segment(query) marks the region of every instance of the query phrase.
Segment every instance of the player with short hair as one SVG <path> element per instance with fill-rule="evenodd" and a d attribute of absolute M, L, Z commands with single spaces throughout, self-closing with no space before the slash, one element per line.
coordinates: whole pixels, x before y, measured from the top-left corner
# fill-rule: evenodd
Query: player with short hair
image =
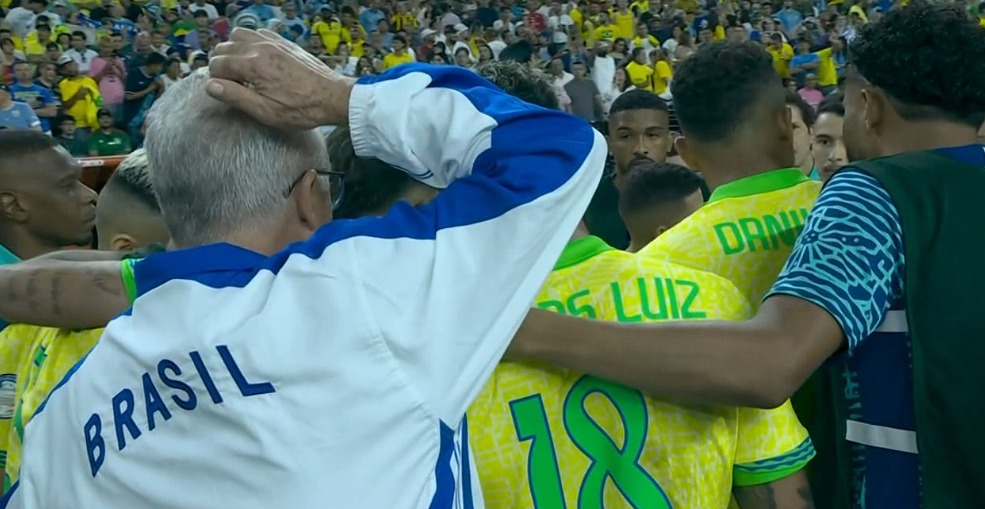
<path fill-rule="evenodd" d="M 670 163 L 656 163 L 638 162 L 633 165 L 619 198 L 619 213 L 630 234 L 630 245 L 627 251 L 633 253 L 637 252 L 665 231 L 678 223 L 702 206 L 701 178 L 688 168 Z"/>
<path fill-rule="evenodd" d="M 17 392 L 11 429 L 7 439 L 4 490 L 8 489 L 18 478 L 21 449 L 25 427 L 40 404 L 69 370 L 83 357 L 102 335 L 103 328 L 83 330 L 15 324 L 0 333 L 0 344 L 6 344 L 12 338 L 31 338 L 31 346 L 24 351 L 30 352 L 19 362 Z M 144 149 L 137 149 L 122 161 L 99 194 L 96 212 L 96 220 L 100 249 L 125 252 L 154 245 L 165 245 L 170 237 L 159 208 L 150 179 L 147 157 Z M 128 291 L 133 292 L 132 265 L 124 265 L 131 272 L 122 279 L 128 283 Z"/>
<path fill-rule="evenodd" d="M 640 161 L 665 162 L 672 143 L 667 102 L 654 93 L 644 90 L 631 90 L 619 96 L 610 107 L 608 119 L 608 134 L 609 150 L 614 159 L 615 171 L 613 182 L 617 189 L 621 189 L 632 165 Z"/>
<path fill-rule="evenodd" d="M 786 103 L 791 116 L 792 133 L 795 159 L 794 164 L 806 174 L 810 173 L 813 162 L 811 150 L 811 142 L 815 120 L 815 110 L 796 92 L 787 90 L 785 96 Z"/>
<path fill-rule="evenodd" d="M 841 101 L 829 96 L 819 105 L 814 126 L 811 147 L 815 167 L 812 172 L 811 177 L 826 182 L 834 173 L 848 162 L 843 135 L 845 108 Z"/>
<path fill-rule="evenodd" d="M 844 131 L 849 164 L 828 181 L 785 268 L 756 316 L 747 322 L 668 323 L 637 327 L 585 321 L 532 312 L 514 343 L 518 355 L 528 355 L 610 378 L 667 398 L 710 404 L 740 404 L 770 407 L 790 396 L 821 364 L 834 357 L 845 371 L 847 404 L 839 409 L 846 431 L 842 441 L 851 446 L 852 507 L 891 509 L 979 507 L 985 496 L 985 447 L 980 428 L 985 418 L 985 378 L 980 364 L 985 355 L 985 324 L 981 319 L 981 289 L 985 284 L 985 266 L 980 262 L 985 216 L 981 212 L 981 190 L 985 185 L 985 148 L 975 137 L 985 118 L 985 33 L 960 6 L 919 3 L 888 12 L 881 20 L 862 27 L 849 49 L 852 63 L 846 71 Z M 961 58 L 941 58 L 955 48 L 962 48 Z"/>

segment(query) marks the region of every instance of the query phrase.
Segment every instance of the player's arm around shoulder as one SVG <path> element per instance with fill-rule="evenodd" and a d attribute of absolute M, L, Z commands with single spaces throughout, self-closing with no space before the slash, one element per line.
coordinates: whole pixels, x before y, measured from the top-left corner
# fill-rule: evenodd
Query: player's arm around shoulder
<path fill-rule="evenodd" d="M 15 323 L 28 323 L 52 327 L 89 328 L 105 326 L 108 321 L 126 309 L 130 303 L 126 286 L 124 282 L 119 253 L 108 254 L 95 252 L 85 252 L 95 257 L 85 261 L 68 260 L 55 256 L 38 258 L 0 268 L 0 291 L 5 296 L 0 301 L 0 318 Z"/>

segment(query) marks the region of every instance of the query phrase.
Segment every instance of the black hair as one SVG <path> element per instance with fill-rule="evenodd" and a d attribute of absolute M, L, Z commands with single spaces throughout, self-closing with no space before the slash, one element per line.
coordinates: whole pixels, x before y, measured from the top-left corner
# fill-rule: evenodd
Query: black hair
<path fill-rule="evenodd" d="M 87 37 L 85 33 L 81 31 L 77 30 L 71 33 L 71 36 L 80 38 L 87 41 Z"/>
<path fill-rule="evenodd" d="M 46 49 L 47 51 L 56 50 L 60 50 L 61 48 L 59 44 L 55 42 L 50 42 L 46 44 Z"/>
<path fill-rule="evenodd" d="M 802 119 L 806 126 L 809 128 L 813 126 L 815 121 L 815 114 L 814 109 L 797 93 L 786 89 L 785 98 L 786 105 L 791 106 L 799 110 Z"/>
<path fill-rule="evenodd" d="M 960 7 L 919 2 L 904 9 L 892 10 L 881 19 L 862 28 L 849 47 L 850 62 L 849 79 L 861 78 L 884 91 L 891 99 L 896 112 L 905 120 L 946 119 L 978 128 L 985 120 L 985 90 L 982 86 L 982 78 L 985 74 L 985 30 Z"/>
<path fill-rule="evenodd" d="M 641 110 L 647 110 L 668 111 L 668 106 L 666 101 L 653 92 L 639 89 L 634 89 L 619 96 L 611 105 L 609 112 L 610 117 L 616 114 L 624 111 Z"/>
<path fill-rule="evenodd" d="M 51 29 L 50 25 L 44 23 L 40 23 L 35 25 L 35 30 L 39 30 L 44 29 L 49 31 L 50 33 Z"/>
<path fill-rule="evenodd" d="M 397 41 L 401 42 L 406 48 L 408 46 L 408 42 L 406 37 L 401 35 L 396 35 L 393 37 L 393 41 Z"/>
<path fill-rule="evenodd" d="M 202 9 L 197 9 L 199 10 L 194 11 L 193 16 L 194 18 L 203 17 L 208 17 L 208 14 L 206 10 Z"/>
<path fill-rule="evenodd" d="M 624 216 L 636 213 L 669 203 L 682 200 L 700 190 L 702 180 L 696 173 L 685 167 L 673 163 L 639 162 L 634 164 L 630 170 L 619 198 L 619 211 Z"/>
<path fill-rule="evenodd" d="M 823 114 L 827 113 L 836 115 L 840 117 L 845 117 L 845 108 L 842 101 L 842 95 L 835 93 L 828 96 L 819 104 L 816 115 L 818 117 Z"/>
<path fill-rule="evenodd" d="M 39 131 L 24 129 L 7 129 L 0 132 L 0 173 L 14 167 L 24 167 L 22 163 L 10 164 L 20 159 L 41 152 L 58 147 L 58 143 L 51 137 Z"/>
<path fill-rule="evenodd" d="M 152 52 L 147 55 L 144 61 L 144 65 L 163 65 L 166 63 L 167 57 L 157 52 Z"/>
<path fill-rule="evenodd" d="M 774 98 L 777 102 L 776 107 L 782 107 L 783 86 L 774 69 L 771 55 L 759 44 L 749 41 L 739 42 L 723 41 L 704 44 L 690 57 L 679 64 L 671 88 L 677 116 L 684 134 L 690 138 L 709 142 L 727 140 L 750 120 L 750 112 L 763 107 L 763 99 Z"/>

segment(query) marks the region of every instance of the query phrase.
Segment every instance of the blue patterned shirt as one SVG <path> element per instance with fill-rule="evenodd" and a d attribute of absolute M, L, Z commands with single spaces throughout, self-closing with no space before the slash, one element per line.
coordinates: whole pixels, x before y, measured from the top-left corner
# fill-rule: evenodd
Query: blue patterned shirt
<path fill-rule="evenodd" d="M 917 452 L 911 351 L 905 311 L 904 286 L 905 262 L 901 220 L 889 194 L 876 179 L 856 169 L 848 168 L 834 175 L 823 190 L 787 263 L 770 293 L 791 295 L 811 302 L 826 310 L 844 330 L 847 346 L 843 372 L 847 408 L 846 439 L 852 447 L 852 474 L 856 509 L 916 509 L 921 506 L 919 457 Z M 970 164 L 985 165 L 985 151 L 979 144 L 938 150 L 942 154 Z"/>

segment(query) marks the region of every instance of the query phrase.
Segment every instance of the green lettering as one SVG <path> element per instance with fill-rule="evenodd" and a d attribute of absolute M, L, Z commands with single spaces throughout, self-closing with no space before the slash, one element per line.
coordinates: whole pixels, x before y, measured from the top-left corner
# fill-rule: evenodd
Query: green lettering
<path fill-rule="evenodd" d="M 763 250 L 770 250 L 770 245 L 764 228 L 760 220 L 753 218 L 741 218 L 739 222 L 748 247 L 750 252 L 756 252 L 756 243 L 759 242 Z"/>
<path fill-rule="evenodd" d="M 592 462 L 585 474 L 578 496 L 578 509 L 604 509 L 604 486 L 610 478 L 630 506 L 637 508 L 670 509 L 671 503 L 664 491 L 653 477 L 638 463 L 646 442 L 648 415 L 646 404 L 640 392 L 590 376 L 584 376 L 575 383 L 566 397 L 563 410 L 563 420 L 568 434 L 572 441 Z M 589 396 L 596 393 L 602 395 L 612 404 L 622 418 L 624 437 L 621 447 L 616 445 L 615 440 L 586 412 L 585 403 Z M 559 505 L 537 507 L 563 507 Z"/>
<path fill-rule="evenodd" d="M 566 310 L 564 305 L 562 302 L 555 300 L 546 300 L 546 301 L 537 302 L 536 306 L 541 309 L 546 310 L 552 311 L 561 314 L 566 314 Z"/>
<path fill-rule="evenodd" d="M 773 215 L 767 215 L 762 218 L 772 244 L 772 249 L 778 249 L 780 239 L 786 245 L 792 247 L 796 240 L 796 233 L 790 230 L 783 228 L 780 223 L 777 216 Z"/>
<path fill-rule="evenodd" d="M 715 224 L 714 229 L 723 251 L 725 255 L 732 255 L 742 252 L 745 247 L 739 228 L 735 224 L 728 222 Z"/>
<path fill-rule="evenodd" d="M 655 300 L 658 306 L 658 312 L 654 312 L 651 308 L 650 298 L 648 293 L 647 282 L 646 278 L 638 278 L 637 283 L 639 290 L 641 306 L 641 311 L 646 318 L 651 321 L 668 319 L 668 310 L 663 289 L 660 285 L 658 279 L 654 279 L 656 296 Z"/>
<path fill-rule="evenodd" d="M 665 278 L 655 281 L 658 287 L 662 284 L 666 286 L 667 304 L 668 308 L 670 309 L 672 318 L 676 319 L 680 318 L 680 310 L 677 301 L 676 288 L 675 288 L 672 280 L 668 278 Z"/>
<path fill-rule="evenodd" d="M 675 284 L 679 286 L 687 289 L 688 293 L 683 302 L 681 309 L 681 318 L 686 319 L 698 319 L 707 317 L 707 313 L 701 310 L 696 310 L 692 311 L 691 308 L 698 296 L 700 290 L 698 285 L 694 282 L 686 280 L 674 280 Z"/>
<path fill-rule="evenodd" d="M 801 209 L 799 214 L 798 211 L 789 211 L 781 212 L 781 218 L 784 228 L 795 232 L 795 236 L 799 236 L 803 229 L 803 225 L 807 215 L 807 209 Z"/>
<path fill-rule="evenodd" d="M 571 295 L 567 300 L 567 309 L 570 314 L 574 316 L 583 316 L 594 319 L 597 315 L 595 308 L 588 304 L 582 305 L 578 305 L 575 300 L 584 297 L 591 297 L 591 291 L 586 289 L 587 290 L 582 290 Z"/>
<path fill-rule="evenodd" d="M 517 436 L 521 442 L 530 441 L 527 470 L 534 507 L 565 509 L 565 503 L 560 473 L 548 420 L 542 398 L 538 393 L 509 403 Z"/>
<path fill-rule="evenodd" d="M 627 315 L 624 302 L 623 301 L 622 291 L 618 282 L 613 282 L 609 284 L 612 292 L 617 321 L 622 322 L 638 322 L 642 321 L 642 317 L 639 313 L 631 316 Z M 641 293 L 641 298 L 645 294 Z"/>

